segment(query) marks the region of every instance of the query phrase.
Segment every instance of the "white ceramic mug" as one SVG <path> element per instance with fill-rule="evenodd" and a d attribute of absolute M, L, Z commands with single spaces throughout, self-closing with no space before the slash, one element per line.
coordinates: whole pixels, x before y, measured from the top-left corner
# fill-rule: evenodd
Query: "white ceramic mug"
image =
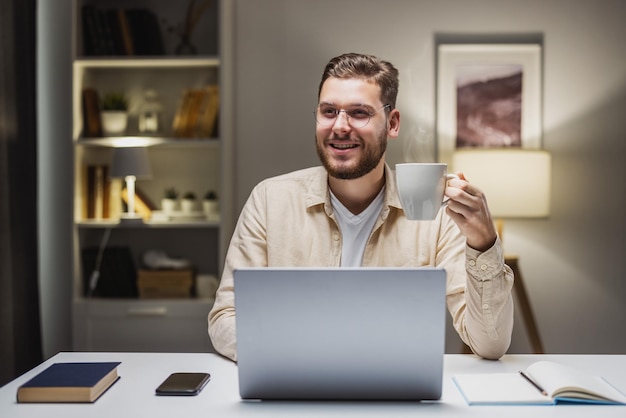
<path fill-rule="evenodd" d="M 443 204 L 444 190 L 448 180 L 459 177 L 456 175 L 447 173 L 447 163 L 403 163 L 401 164 L 396 164 L 396 181 L 399 197 L 406 216 L 409 220 L 434 220 Z"/>

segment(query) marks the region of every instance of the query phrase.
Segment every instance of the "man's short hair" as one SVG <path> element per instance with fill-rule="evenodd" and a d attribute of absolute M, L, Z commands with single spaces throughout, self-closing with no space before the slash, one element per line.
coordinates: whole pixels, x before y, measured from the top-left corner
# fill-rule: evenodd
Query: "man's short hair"
<path fill-rule="evenodd" d="M 396 108 L 395 107 L 399 84 L 398 70 L 389 62 L 380 59 L 372 55 L 353 53 L 347 53 L 331 59 L 325 67 L 319 87 L 318 92 L 318 99 L 324 82 L 331 77 L 342 79 L 348 79 L 359 78 L 374 83 L 380 87 L 381 93 L 381 103 L 390 105 L 390 109 Z"/>

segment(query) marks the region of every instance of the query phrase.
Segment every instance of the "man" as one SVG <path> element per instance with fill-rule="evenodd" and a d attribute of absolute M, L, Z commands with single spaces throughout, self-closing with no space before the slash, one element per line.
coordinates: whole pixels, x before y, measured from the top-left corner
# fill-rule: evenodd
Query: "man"
<path fill-rule="evenodd" d="M 410 221 L 404 215 L 396 190 L 394 173 L 385 162 L 386 140 L 399 136 L 400 114 L 395 105 L 398 88 L 398 71 L 389 63 L 369 55 L 346 54 L 332 59 L 326 66 L 319 88 L 316 116 L 316 148 L 323 166 L 306 169 L 265 180 L 255 187 L 241 213 L 229 247 L 224 270 L 214 306 L 209 315 L 209 333 L 216 351 L 236 361 L 235 312 L 233 282 L 233 270 L 239 267 L 256 266 L 436 266 L 445 268 L 447 275 L 447 303 L 456 330 L 462 339 L 477 355 L 492 359 L 500 358 L 508 349 L 513 325 L 512 272 L 504 263 L 503 253 L 483 193 L 459 174 L 459 179 L 450 180 L 444 194 L 451 199 L 434 221 Z"/>

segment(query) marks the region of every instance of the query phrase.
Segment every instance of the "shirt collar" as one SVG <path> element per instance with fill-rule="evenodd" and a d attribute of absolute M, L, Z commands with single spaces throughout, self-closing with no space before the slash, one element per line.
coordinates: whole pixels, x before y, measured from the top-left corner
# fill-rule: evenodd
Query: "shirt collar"
<path fill-rule="evenodd" d="M 324 204 L 327 209 L 331 207 L 328 183 L 328 173 L 321 165 L 315 170 L 315 174 L 308 179 L 306 199 L 306 203 L 308 207 Z M 384 206 L 388 206 L 401 209 L 401 204 L 397 192 L 395 177 L 395 173 L 386 162 L 385 164 L 385 189 Z"/>
<path fill-rule="evenodd" d="M 396 208 L 401 209 L 401 204 L 398 195 L 397 191 L 395 171 L 392 170 L 386 162 L 385 165 L 385 183 L 386 188 L 385 199 L 385 205 Z"/>

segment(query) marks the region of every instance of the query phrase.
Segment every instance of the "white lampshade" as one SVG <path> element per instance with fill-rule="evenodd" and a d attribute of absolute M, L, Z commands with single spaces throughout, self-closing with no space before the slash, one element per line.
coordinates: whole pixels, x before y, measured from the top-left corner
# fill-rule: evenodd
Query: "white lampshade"
<path fill-rule="evenodd" d="M 454 172 L 462 172 L 470 183 L 474 184 L 485 193 L 491 214 L 497 218 L 525 218 L 548 217 L 550 210 L 551 158 L 549 153 L 543 150 L 489 148 L 485 149 L 464 149 L 454 152 L 452 167 Z"/>

